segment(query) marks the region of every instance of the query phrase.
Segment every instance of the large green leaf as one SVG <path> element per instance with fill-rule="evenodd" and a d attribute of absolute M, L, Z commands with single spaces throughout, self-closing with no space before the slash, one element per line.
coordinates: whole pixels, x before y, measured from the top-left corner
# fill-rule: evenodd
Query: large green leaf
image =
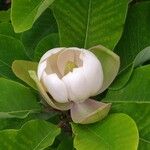
<path fill-rule="evenodd" d="M 14 140 L 17 134 L 17 130 L 11 129 L 7 130 L 0 131 L 0 141 L 1 149 L 3 150 L 7 150 L 5 149 L 9 150 L 13 150 L 13 147 L 15 147 L 15 141 Z M 8 144 L 9 142 L 9 146 Z"/>
<path fill-rule="evenodd" d="M 123 69 L 129 65 L 131 63 L 132 63 L 138 53 L 146 47 L 150 45 L 150 32 L 147 31 L 150 31 L 150 18 L 149 20 L 150 14 L 150 9 L 149 11 L 150 6 L 150 2 L 142 2 L 131 6 L 129 9 L 126 22 L 125 29 L 122 37 L 120 41 L 115 49 L 117 50 L 114 50 L 118 53 L 121 58 L 121 69 Z"/>
<path fill-rule="evenodd" d="M 145 104 L 129 103 L 120 103 L 118 104 L 114 104 L 113 103 L 111 112 L 115 113 L 117 112 L 121 113 L 125 113 L 132 117 L 136 123 L 139 130 L 140 141 L 139 145 L 138 150 L 149 150 L 150 148 L 150 121 L 149 117 L 150 113 L 150 104 Z M 113 97 L 112 98 L 113 100 Z"/>
<path fill-rule="evenodd" d="M 29 61 L 21 60 L 15 60 L 12 65 L 12 69 L 15 75 L 26 83 L 30 86 L 36 90 L 37 90 L 37 87 L 35 83 L 31 78 L 28 72 L 29 70 L 33 70 L 37 72 L 37 69 L 38 63 Z"/>
<path fill-rule="evenodd" d="M 4 23 L 0 23 L 0 34 L 9 36 L 20 39 L 20 34 L 17 34 L 15 33 L 11 23 L 7 22 L 2 22 Z"/>
<path fill-rule="evenodd" d="M 14 79 L 16 78 L 15 76 L 12 72 L 11 67 L 12 62 L 17 59 L 28 59 L 26 55 L 24 47 L 22 43 L 18 40 L 11 37 L 6 36 L 4 35 L 0 35 L 0 76 L 2 76 L 8 78 Z"/>
<path fill-rule="evenodd" d="M 9 22 L 10 20 L 10 9 L 9 9 L 5 11 L 0 11 L 0 22 Z"/>
<path fill-rule="evenodd" d="M 22 118 L 26 117 L 29 113 L 38 112 L 40 111 L 40 106 L 36 100 L 36 96 L 31 92 L 31 90 L 24 86 L 16 82 L 2 78 L 0 78 L 0 118 L 10 118 L 14 117 L 18 118 Z"/>
<path fill-rule="evenodd" d="M 34 113 L 30 114 L 25 118 L 1 118 L 0 121 L 0 130 L 13 129 L 20 129 L 22 125 L 28 121 L 35 119 L 50 120 L 51 123 L 51 120 L 58 116 L 58 114 L 59 113 L 55 112 L 50 111 L 52 112 L 48 112 Z"/>
<path fill-rule="evenodd" d="M 115 90 L 116 90 L 120 89 L 126 85 L 130 78 L 135 67 L 137 67 L 141 65 L 145 62 L 149 60 L 150 60 L 150 46 L 148 47 L 147 47 L 138 53 L 134 60 L 126 69 L 122 70 L 118 76 L 117 77 L 115 81 L 110 88 L 110 89 Z"/>
<path fill-rule="evenodd" d="M 27 31 L 22 34 L 22 41 L 25 46 L 27 52 L 30 57 L 33 58 L 34 54 L 34 52 L 35 48 L 41 39 L 43 39 L 43 38 L 51 33 L 53 33 L 57 32 L 57 25 L 52 13 L 50 9 L 47 9 L 39 18 L 35 23 L 31 29 Z"/>
<path fill-rule="evenodd" d="M 57 149 L 58 150 L 74 150 L 73 145 L 73 139 L 70 137 L 67 137 L 63 138 Z"/>
<path fill-rule="evenodd" d="M 73 46 L 80 47 L 89 48 L 93 46 L 101 44 L 108 48 L 113 49 L 116 44 L 120 38 L 125 20 L 127 9 L 128 4 L 128 0 L 86 0 L 88 1 L 82 0 L 58 0 L 53 3 L 53 10 L 59 27 L 60 37 L 60 42 L 61 46 Z"/>
<path fill-rule="evenodd" d="M 134 70 L 134 71 L 129 81 L 128 80 L 128 84 L 119 90 L 114 90 L 116 91 L 110 90 L 109 90 L 104 100 L 106 102 L 117 103 L 121 102 L 122 103 L 149 103 L 150 105 L 150 98 L 149 100 L 150 94 L 149 90 L 150 88 L 150 65 L 145 65 L 147 66 L 140 67 Z"/>
<path fill-rule="evenodd" d="M 80 125 L 74 124 L 72 125 L 73 131 L 74 135 L 75 133 L 74 145 L 77 150 L 88 150 L 86 149 L 95 150 L 106 150 L 110 149 L 115 150 L 137 150 L 138 144 L 139 139 L 138 132 L 135 122 L 128 116 L 124 114 L 113 114 L 109 116 L 102 122 L 97 123 L 89 125 Z"/>
<path fill-rule="evenodd" d="M 149 118 L 150 110 L 150 99 L 149 101 L 150 93 L 149 91 L 150 87 L 150 65 L 145 66 L 141 67 L 140 67 L 134 70 L 134 71 L 130 79 L 126 85 L 121 89 L 113 91 L 114 90 L 109 90 L 104 101 L 108 101 L 112 103 L 112 112 L 120 112 L 125 113 L 129 115 L 136 121 L 139 131 L 140 137 L 139 150 L 148 150 L 150 147 L 150 122 Z"/>
<path fill-rule="evenodd" d="M 57 33 L 54 33 L 50 34 L 43 38 L 37 45 L 35 49 L 34 58 L 36 61 L 39 61 L 42 56 L 49 50 L 56 47 L 59 47 L 59 37 Z"/>
<path fill-rule="evenodd" d="M 32 120 L 24 124 L 20 130 L 5 130 L 0 132 L 0 140 L 1 150 L 17 150 L 15 149 L 22 150 L 42 150 L 49 146 L 53 143 L 56 136 L 60 133 L 60 129 L 56 126 L 48 122 L 40 120 Z"/>
<path fill-rule="evenodd" d="M 42 13 L 52 4 L 54 0 L 23 0 L 14 0 L 12 1 L 11 12 L 11 20 L 14 27 L 15 32 L 22 32 L 27 30 L 31 28 L 33 24 Z"/>

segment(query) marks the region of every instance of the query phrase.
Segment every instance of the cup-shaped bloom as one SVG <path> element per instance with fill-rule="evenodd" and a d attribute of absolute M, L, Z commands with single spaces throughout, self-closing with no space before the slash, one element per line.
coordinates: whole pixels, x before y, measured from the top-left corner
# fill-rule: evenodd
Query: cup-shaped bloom
<path fill-rule="evenodd" d="M 71 116 L 74 122 L 83 124 L 95 122 L 105 117 L 108 113 L 110 108 L 110 104 L 107 104 L 90 99 L 90 97 L 94 96 L 104 91 L 111 83 L 115 77 L 118 71 L 119 67 L 119 57 L 115 54 L 109 50 L 101 46 L 97 46 L 92 48 L 89 50 L 82 49 L 74 47 L 68 48 L 55 48 L 48 51 L 43 55 L 39 63 L 37 73 L 37 78 L 33 72 L 30 72 L 31 77 L 35 80 L 40 91 L 47 103 L 56 109 L 63 110 L 71 110 Z M 94 53 L 98 53 L 98 59 Z"/>
<path fill-rule="evenodd" d="M 64 103 L 72 101 L 73 102 L 78 103 L 82 102 L 86 100 L 91 96 L 95 96 L 98 93 L 101 88 L 103 84 L 103 72 L 102 67 L 100 62 L 94 54 L 88 50 L 76 48 L 57 48 L 50 50 L 46 53 L 44 55 L 41 59 L 38 66 L 38 77 L 40 81 L 43 85 L 45 89 L 53 98 L 56 101 L 60 103 Z"/>

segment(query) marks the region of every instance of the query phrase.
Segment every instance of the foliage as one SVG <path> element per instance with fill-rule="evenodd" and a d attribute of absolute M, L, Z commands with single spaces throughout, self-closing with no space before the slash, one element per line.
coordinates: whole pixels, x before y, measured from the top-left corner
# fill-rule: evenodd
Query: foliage
<path fill-rule="evenodd" d="M 0 149 L 3 150 L 34 150 L 44 149 L 49 150 L 87 150 L 85 149 L 94 150 L 150 150 L 150 143 L 150 87 L 150 1 L 148 0 L 116 0 L 29 0 L 11 0 L 11 7 L 9 1 L 0 0 L 0 17 Z M 101 121 L 93 124 L 85 125 L 81 125 L 70 122 L 70 118 L 67 112 L 61 112 L 53 109 L 44 102 L 39 93 L 35 84 L 29 74 L 30 70 L 36 71 L 38 62 L 43 54 L 48 50 L 58 46 L 71 47 L 79 47 L 88 49 L 95 53 L 99 60 L 104 62 L 104 73 L 110 70 L 109 76 L 104 76 L 112 82 L 114 78 L 113 74 L 119 71 L 113 66 L 117 63 L 115 59 L 107 57 L 103 53 L 104 47 L 97 47 L 97 45 L 102 45 L 110 49 L 119 55 L 121 61 L 119 74 L 110 87 L 101 94 L 95 97 L 99 101 L 113 103 L 109 115 Z M 108 83 L 105 83 L 105 87 L 108 87 Z M 58 106 L 52 102 L 49 103 Z M 112 55 L 110 52 L 107 56 Z"/>

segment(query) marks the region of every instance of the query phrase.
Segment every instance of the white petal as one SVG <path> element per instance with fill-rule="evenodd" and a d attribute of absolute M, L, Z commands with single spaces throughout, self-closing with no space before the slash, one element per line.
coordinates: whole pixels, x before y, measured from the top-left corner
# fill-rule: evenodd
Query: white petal
<path fill-rule="evenodd" d="M 41 80 L 42 75 L 44 70 L 45 70 L 46 66 L 46 61 L 45 61 L 41 63 L 39 63 L 37 73 L 39 81 L 40 80 Z"/>
<path fill-rule="evenodd" d="M 60 80 L 56 74 L 52 74 L 48 75 L 44 72 L 42 77 L 44 85 L 45 85 L 47 89 L 50 94 L 57 102 L 64 103 L 68 102 L 68 96 L 66 87 L 64 83 Z"/>
<path fill-rule="evenodd" d="M 89 51 L 83 51 L 82 55 L 81 53 L 81 58 L 83 61 L 83 68 L 84 74 L 86 78 L 87 82 L 87 86 L 88 86 L 90 92 L 90 96 L 94 96 L 101 88 L 103 84 L 103 72 L 102 67 L 100 62 L 94 54 Z"/>
<path fill-rule="evenodd" d="M 58 69 L 60 73 L 64 76 L 64 72 L 66 63 L 69 61 L 74 62 L 75 56 L 75 55 L 74 51 L 66 49 L 66 50 L 63 51 L 59 54 L 57 62 Z"/>
<path fill-rule="evenodd" d="M 48 51 L 42 56 L 39 63 L 41 63 L 42 62 L 53 54 L 55 54 L 64 49 L 63 47 L 61 48 L 55 48 Z"/>
<path fill-rule="evenodd" d="M 82 68 L 76 68 L 72 70 L 74 71 L 67 74 L 67 75 L 62 78 L 62 79 L 66 85 L 68 90 L 69 98 L 72 101 L 78 102 L 81 101 L 79 102 L 86 100 L 89 96 L 89 90 L 87 84 L 86 78 L 84 77 L 84 73 Z"/>

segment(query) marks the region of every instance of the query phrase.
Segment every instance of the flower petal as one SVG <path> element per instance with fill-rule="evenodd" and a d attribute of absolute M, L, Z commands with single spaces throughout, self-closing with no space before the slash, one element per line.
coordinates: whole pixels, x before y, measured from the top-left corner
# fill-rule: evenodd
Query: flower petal
<path fill-rule="evenodd" d="M 75 56 L 74 51 L 73 50 L 69 50 L 67 49 L 63 51 L 59 54 L 57 62 L 58 69 L 59 71 L 62 75 L 63 77 L 64 75 L 65 65 L 66 65 L 68 61 L 74 62 Z"/>
<path fill-rule="evenodd" d="M 111 105 L 110 103 L 108 104 L 107 104 L 100 102 L 90 99 L 87 100 L 82 103 L 74 103 L 71 109 L 71 116 L 72 120 L 76 123 L 85 124 L 94 123 L 101 120 L 106 117 L 110 109 Z"/>
<path fill-rule="evenodd" d="M 88 88 L 86 79 L 84 75 L 83 68 L 77 68 L 73 69 L 73 72 L 71 72 L 64 76 L 62 79 L 66 86 L 68 91 L 69 98 L 71 101 L 75 101 L 75 102 L 79 101 L 83 101 L 87 99 L 90 95 L 89 94 L 89 88 Z"/>
<path fill-rule="evenodd" d="M 40 82 L 37 76 L 35 71 L 29 70 L 29 74 L 30 76 L 35 82 L 36 83 L 39 90 L 41 94 L 44 99 L 49 105 L 55 109 L 62 110 L 68 110 L 72 107 L 72 103 L 71 102 L 65 103 L 58 103 L 54 101 L 54 100 L 50 98 L 44 89 L 44 88 Z"/>
<path fill-rule="evenodd" d="M 45 71 L 46 65 L 46 61 L 42 61 L 44 62 L 39 63 L 37 73 L 39 79 L 40 81 L 42 76 L 44 69 Z"/>
<path fill-rule="evenodd" d="M 102 67 L 100 62 L 94 54 L 88 51 L 83 51 L 82 57 L 81 55 L 83 62 L 83 68 L 84 74 L 86 78 L 87 85 L 89 89 L 90 93 L 90 96 L 93 96 L 97 94 L 97 93 L 101 88 L 103 84 L 103 72 Z"/>
<path fill-rule="evenodd" d="M 59 48 L 55 48 L 48 51 L 42 56 L 39 63 L 43 62 L 44 61 L 49 57 L 52 55 L 57 53 L 64 49 L 63 47 Z"/>
<path fill-rule="evenodd" d="M 58 78 L 57 74 L 51 74 L 49 75 L 44 72 L 42 77 L 43 83 L 52 97 L 58 102 L 60 103 L 64 103 L 68 102 L 68 96 L 66 87 L 64 83 Z"/>

